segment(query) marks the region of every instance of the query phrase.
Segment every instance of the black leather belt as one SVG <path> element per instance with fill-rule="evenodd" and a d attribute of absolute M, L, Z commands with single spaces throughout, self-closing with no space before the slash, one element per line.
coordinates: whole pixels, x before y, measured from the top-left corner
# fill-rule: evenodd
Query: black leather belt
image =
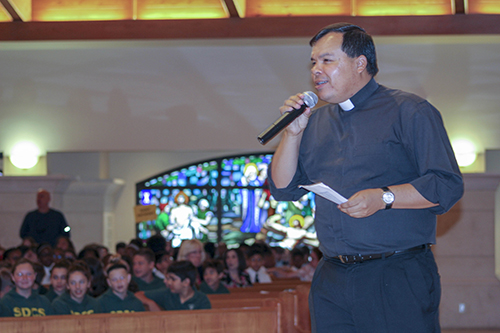
<path fill-rule="evenodd" d="M 362 254 L 354 255 L 340 255 L 332 258 L 337 259 L 341 261 L 342 263 L 347 264 L 361 263 L 362 262 L 377 259 L 382 259 L 387 258 L 396 254 L 400 254 L 414 251 L 423 250 L 430 248 L 432 244 L 424 244 L 415 247 L 403 250 L 389 252 L 378 254 L 374 254 L 360 255 Z"/>

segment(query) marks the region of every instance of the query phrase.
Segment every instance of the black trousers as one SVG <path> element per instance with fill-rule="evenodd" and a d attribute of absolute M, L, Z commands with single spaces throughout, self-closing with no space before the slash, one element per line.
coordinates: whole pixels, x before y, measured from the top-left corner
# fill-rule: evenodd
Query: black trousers
<path fill-rule="evenodd" d="M 312 283 L 309 299 L 312 327 L 312 332 L 323 333 L 440 333 L 438 309 L 441 295 L 440 279 L 433 254 L 430 249 L 423 249 L 418 251 L 397 254 L 384 259 L 377 259 L 354 264 L 343 264 L 339 260 L 330 258 L 323 258 L 317 268 Z"/>

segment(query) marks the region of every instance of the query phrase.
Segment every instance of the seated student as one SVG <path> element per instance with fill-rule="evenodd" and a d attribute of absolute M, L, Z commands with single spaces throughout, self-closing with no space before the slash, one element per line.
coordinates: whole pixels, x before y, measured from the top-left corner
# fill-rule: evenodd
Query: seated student
<path fill-rule="evenodd" d="M 144 311 L 146 311 L 141 301 L 131 292 L 127 289 L 131 280 L 131 276 L 124 264 L 112 264 L 107 270 L 107 282 L 110 288 L 97 299 L 103 313 L 126 313 Z"/>
<path fill-rule="evenodd" d="M 11 278 L 11 272 L 9 268 L 5 267 L 1 267 L 0 270 L 0 299 L 12 289 L 13 289 L 14 285 Z"/>
<path fill-rule="evenodd" d="M 60 260 L 52 267 L 51 271 L 50 280 L 51 284 L 47 293 L 43 294 L 52 302 L 56 298 L 61 295 L 65 292 L 67 287 L 67 283 L 66 278 L 67 280 L 68 269 L 70 265 L 68 261 L 64 260 Z"/>
<path fill-rule="evenodd" d="M 163 251 L 155 254 L 156 260 L 155 269 L 154 273 L 157 277 L 162 278 L 162 282 L 165 278 L 167 273 L 168 266 L 172 263 L 173 259 L 169 253 L 165 251 Z"/>
<path fill-rule="evenodd" d="M 87 292 L 89 290 L 91 281 L 91 275 L 90 270 L 86 263 L 82 261 L 76 261 L 71 265 L 67 271 L 67 282 L 66 286 L 69 292 L 64 293 L 55 299 L 52 303 L 55 313 L 55 314 L 80 315 L 87 315 L 101 312 L 99 302 L 94 298 L 88 295 Z"/>
<path fill-rule="evenodd" d="M 250 277 L 251 283 L 271 283 L 272 281 L 264 266 L 264 256 L 262 250 L 257 246 L 251 246 L 248 252 L 248 258 L 249 266 L 246 270 Z"/>
<path fill-rule="evenodd" d="M 200 286 L 200 291 L 206 294 L 225 294 L 230 293 L 228 289 L 221 283 L 221 280 L 224 276 L 224 266 L 220 260 L 208 260 L 203 263 L 203 273 L 204 279 Z"/>
<path fill-rule="evenodd" d="M 162 288 L 166 288 L 163 280 L 154 275 L 153 271 L 155 267 L 155 254 L 151 249 L 147 248 L 143 248 L 136 253 L 133 258 L 133 271 L 134 275 L 132 279 L 138 285 L 138 289 L 141 291 L 153 290 Z"/>
<path fill-rule="evenodd" d="M 15 288 L 9 291 L 0 301 L 0 305 L 4 307 L 4 315 L 11 317 L 28 317 L 52 315 L 54 312 L 50 301 L 44 296 L 37 293 L 32 290 L 33 285 L 35 281 L 36 275 L 33 265 L 28 259 L 21 258 L 13 266 L 11 276 L 15 286 Z"/>
<path fill-rule="evenodd" d="M 211 305 L 209 300 L 205 294 L 194 289 L 195 283 L 197 279 L 197 269 L 190 261 L 179 261 L 171 264 L 168 269 L 165 281 L 169 289 L 150 291 L 144 293 L 145 297 L 155 302 L 165 310 L 188 310 L 211 309 Z"/>

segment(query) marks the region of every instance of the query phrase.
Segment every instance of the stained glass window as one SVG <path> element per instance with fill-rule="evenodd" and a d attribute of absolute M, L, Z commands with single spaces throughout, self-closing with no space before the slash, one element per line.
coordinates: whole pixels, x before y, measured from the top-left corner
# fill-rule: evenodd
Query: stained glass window
<path fill-rule="evenodd" d="M 315 207 L 313 193 L 309 193 L 296 202 L 277 202 L 271 195 L 267 181 L 267 171 L 272 158 L 272 152 L 225 157 L 204 161 L 167 171 L 136 184 L 138 205 L 156 205 L 157 216 L 155 220 L 143 221 L 137 224 L 137 236 L 142 239 L 146 239 L 156 234 L 160 233 L 176 247 L 185 239 L 199 239 L 203 241 L 218 242 L 223 241 L 228 244 L 251 242 L 258 239 L 266 240 L 271 246 L 280 246 L 292 249 L 299 241 L 316 246 L 317 240 L 313 223 Z"/>

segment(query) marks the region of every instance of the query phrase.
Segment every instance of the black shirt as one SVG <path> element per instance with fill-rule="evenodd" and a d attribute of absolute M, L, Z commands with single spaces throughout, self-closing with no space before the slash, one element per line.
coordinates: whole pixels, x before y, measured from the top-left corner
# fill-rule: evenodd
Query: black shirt
<path fill-rule="evenodd" d="M 327 256 L 381 253 L 409 248 L 427 243 L 435 243 L 436 225 L 436 215 L 448 211 L 463 195 L 463 181 L 439 112 L 429 103 L 416 95 L 378 85 L 373 79 L 350 99 L 355 108 L 350 111 L 344 111 L 337 105 L 329 104 L 316 110 L 311 116 L 301 142 L 297 172 L 287 188 L 277 190 L 273 182 L 271 172 L 269 179 L 273 196 L 278 200 L 296 201 L 307 192 L 297 185 L 323 182 L 347 198 L 361 190 L 408 183 L 412 184 L 420 194 L 428 200 L 439 205 L 428 209 L 401 209 L 381 210 L 366 218 L 356 219 L 341 212 L 335 204 L 316 195 L 316 208 L 315 224 L 322 252 Z"/>

